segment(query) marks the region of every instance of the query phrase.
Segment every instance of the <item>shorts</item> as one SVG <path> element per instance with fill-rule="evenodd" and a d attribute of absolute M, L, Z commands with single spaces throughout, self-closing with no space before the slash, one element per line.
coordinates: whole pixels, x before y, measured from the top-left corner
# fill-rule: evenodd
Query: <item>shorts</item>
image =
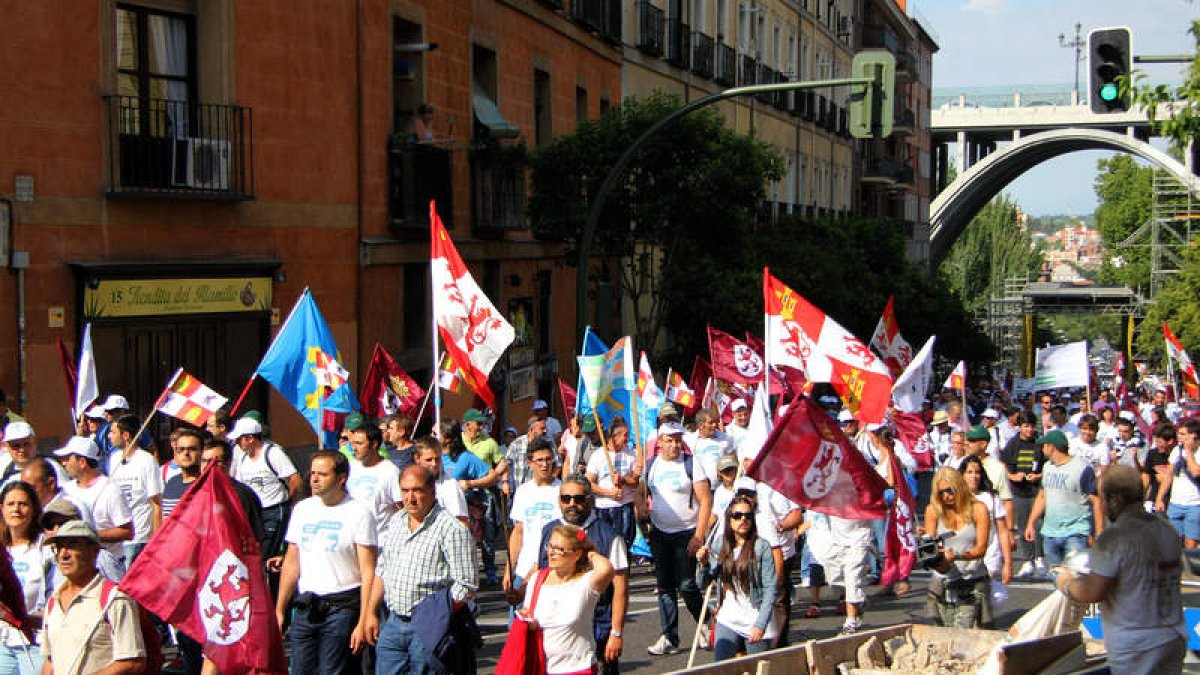
<path fill-rule="evenodd" d="M 843 586 L 845 590 L 845 601 L 849 603 L 863 603 L 866 599 L 865 587 L 868 568 L 869 549 L 862 547 L 834 547 L 830 552 L 830 558 L 825 568 L 826 578 L 829 584 Z"/>
<path fill-rule="evenodd" d="M 1200 506 L 1188 506 L 1171 503 L 1168 507 L 1167 512 L 1168 518 L 1177 531 L 1185 538 L 1200 542 Z"/>

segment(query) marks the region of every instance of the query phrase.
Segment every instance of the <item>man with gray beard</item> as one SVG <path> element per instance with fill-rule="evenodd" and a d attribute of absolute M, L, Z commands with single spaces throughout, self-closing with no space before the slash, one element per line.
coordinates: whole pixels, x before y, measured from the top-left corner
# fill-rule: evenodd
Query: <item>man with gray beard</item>
<path fill-rule="evenodd" d="M 616 675 L 619 671 L 619 660 L 623 645 L 623 631 L 628 603 L 628 574 L 627 545 L 621 535 L 607 523 L 596 518 L 594 512 L 594 497 L 591 483 L 583 473 L 573 473 L 560 483 L 559 504 L 564 519 L 553 521 L 544 526 L 540 538 L 538 569 L 548 567 L 547 544 L 555 527 L 564 523 L 580 527 L 595 546 L 596 550 L 607 557 L 614 570 L 612 586 L 603 593 L 596 604 L 593 622 L 597 661 L 600 665 L 599 674 L 604 675 Z M 532 570 L 525 570 L 527 575 L 532 574 Z"/>

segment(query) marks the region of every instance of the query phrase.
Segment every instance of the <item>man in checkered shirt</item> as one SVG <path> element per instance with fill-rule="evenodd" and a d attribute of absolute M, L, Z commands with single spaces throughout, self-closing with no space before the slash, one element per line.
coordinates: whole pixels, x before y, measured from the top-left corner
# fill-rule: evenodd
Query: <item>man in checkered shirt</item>
<path fill-rule="evenodd" d="M 400 478 L 401 498 L 407 517 L 394 517 L 380 540 L 381 548 L 371 595 L 367 624 L 368 639 L 376 642 L 376 673 L 389 675 L 403 673 L 417 675 L 444 672 L 433 650 L 437 644 L 426 645 L 418 636 L 431 617 L 429 606 L 417 608 L 422 602 L 444 591 L 448 593 L 452 609 L 448 631 L 455 631 L 458 623 L 468 615 L 465 606 L 477 591 L 474 542 L 467 528 L 436 503 L 435 478 L 424 466 L 414 465 L 405 469 Z M 468 672 L 474 672 L 474 643 L 460 639 L 453 650 L 455 659 Z M 381 628 L 377 618 L 381 600 L 386 602 L 386 619 Z M 414 615 L 419 613 L 421 626 L 414 624 Z M 450 672 L 460 672 L 460 668 L 452 667 Z"/>

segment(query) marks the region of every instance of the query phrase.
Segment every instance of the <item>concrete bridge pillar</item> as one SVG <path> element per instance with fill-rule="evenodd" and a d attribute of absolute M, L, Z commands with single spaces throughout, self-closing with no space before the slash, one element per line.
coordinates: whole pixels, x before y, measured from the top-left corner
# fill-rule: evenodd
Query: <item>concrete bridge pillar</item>
<path fill-rule="evenodd" d="M 967 136 L 965 131 L 959 131 L 957 134 L 957 148 L 958 150 L 956 164 L 956 172 L 958 176 L 962 176 L 968 168 L 967 159 L 968 148 L 967 143 Z"/>

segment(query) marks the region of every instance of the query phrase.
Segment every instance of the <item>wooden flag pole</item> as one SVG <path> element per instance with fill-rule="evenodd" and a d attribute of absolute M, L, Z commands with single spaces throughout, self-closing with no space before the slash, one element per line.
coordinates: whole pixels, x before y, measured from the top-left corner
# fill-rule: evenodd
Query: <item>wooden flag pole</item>
<path fill-rule="evenodd" d="M 133 442 L 136 446 L 140 438 L 147 428 L 152 419 L 165 398 L 167 393 L 176 382 L 178 378 L 183 372 L 183 367 L 178 368 L 156 400 L 151 410 L 133 438 Z"/>
<path fill-rule="evenodd" d="M 427 405 L 430 399 L 434 394 L 434 389 L 438 388 L 439 373 L 437 368 L 435 368 L 433 374 L 431 385 L 423 399 L 416 418 L 414 421 L 414 427 L 422 418 Z"/>

